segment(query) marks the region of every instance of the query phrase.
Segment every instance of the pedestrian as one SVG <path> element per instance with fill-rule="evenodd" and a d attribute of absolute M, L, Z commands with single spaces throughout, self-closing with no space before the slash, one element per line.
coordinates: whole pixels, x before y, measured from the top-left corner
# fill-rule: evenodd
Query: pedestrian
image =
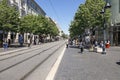
<path fill-rule="evenodd" d="M 106 43 L 106 48 L 109 48 L 110 46 L 110 41 L 108 39 Z"/>
<path fill-rule="evenodd" d="M 102 54 L 106 54 L 106 52 L 105 45 L 103 41 L 100 42 L 100 46 L 102 49 Z"/>
<path fill-rule="evenodd" d="M 68 48 L 69 42 L 67 39 L 66 44 L 66 48 Z"/>
<path fill-rule="evenodd" d="M 12 40 L 8 39 L 8 47 L 10 47 L 11 41 Z"/>
<path fill-rule="evenodd" d="M 96 48 L 98 46 L 98 42 L 96 40 L 94 44 L 95 46 Z"/>
<path fill-rule="evenodd" d="M 35 35 L 34 40 L 34 45 L 36 45 L 37 41 L 37 37 Z"/>
<path fill-rule="evenodd" d="M 23 45 L 23 37 L 20 33 L 18 40 L 19 40 L 20 47 L 24 46 Z"/>
<path fill-rule="evenodd" d="M 31 39 L 29 34 L 27 42 L 28 43 L 28 47 L 30 47 L 31 43 Z"/>
<path fill-rule="evenodd" d="M 75 39 L 72 41 L 73 45 L 74 47 L 75 45 Z"/>
<path fill-rule="evenodd" d="M 83 53 L 84 49 L 83 42 L 81 40 L 79 46 L 81 53 Z"/>
<path fill-rule="evenodd" d="M 5 52 L 8 48 L 8 44 L 6 40 L 3 42 L 3 47 Z"/>

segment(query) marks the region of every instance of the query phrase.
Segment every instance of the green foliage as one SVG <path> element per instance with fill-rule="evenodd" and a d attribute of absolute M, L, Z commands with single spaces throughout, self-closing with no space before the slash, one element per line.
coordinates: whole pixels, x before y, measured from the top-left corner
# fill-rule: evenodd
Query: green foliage
<path fill-rule="evenodd" d="M 62 34 L 62 38 L 67 39 L 68 39 L 68 35 L 64 33 Z"/>
<path fill-rule="evenodd" d="M 48 35 L 49 34 L 53 36 L 57 36 L 59 32 L 58 33 L 58 29 L 56 25 L 56 24 L 47 18 L 41 15 L 38 15 L 37 20 L 36 24 L 37 22 L 38 24 L 38 26 L 36 26 L 35 31 L 34 33 L 39 34 L 44 34 Z"/>
<path fill-rule="evenodd" d="M 25 32 L 32 33 L 40 35 L 43 34 L 48 35 L 49 34 L 53 36 L 54 36 L 58 35 L 59 31 L 58 33 L 58 29 L 55 23 L 54 23 L 44 16 L 40 15 L 37 16 L 33 15 L 28 15 L 21 18 L 21 24 L 19 28 L 19 30 L 21 33 Z"/>
<path fill-rule="evenodd" d="M 17 31 L 19 23 L 19 18 L 18 18 L 19 16 L 18 12 L 16 12 L 14 8 L 7 5 L 7 0 L 3 0 L 0 4 L 0 30 L 7 31 L 15 31 L 13 32 Z"/>
<path fill-rule="evenodd" d="M 23 33 L 26 32 L 32 33 L 34 29 L 34 26 L 35 28 L 37 24 L 35 24 L 36 20 L 36 16 L 31 15 L 27 15 L 21 18 L 21 23 L 19 28 L 19 32 Z"/>
<path fill-rule="evenodd" d="M 5 32 L 6 30 L 6 32 L 10 31 L 17 32 L 17 31 L 21 33 L 27 32 L 28 33 L 32 33 L 40 35 L 43 34 L 47 35 L 50 34 L 52 36 L 57 36 L 59 33 L 59 31 L 55 23 L 51 20 L 50 20 L 44 16 L 40 15 L 36 16 L 38 15 L 27 15 L 21 18 L 19 18 L 19 14 L 18 13 L 14 7 L 9 6 L 7 2 L 9 0 L 2 0 L 0 3 L 0 30 L 3 30 Z"/>
<path fill-rule="evenodd" d="M 74 20 L 71 22 L 69 30 L 70 32 L 70 36 L 72 37 L 77 36 L 83 33 L 86 28 L 93 28 L 97 26 L 102 27 L 103 27 L 103 15 L 101 14 L 100 13 L 102 9 L 105 5 L 105 1 L 103 0 L 86 0 L 85 4 L 81 4 L 78 8 L 78 9 L 74 17 Z M 104 16 L 106 20 L 106 22 L 109 22 L 110 18 L 109 20 L 110 16 L 110 11 L 108 8 L 105 13 L 105 16 Z"/>

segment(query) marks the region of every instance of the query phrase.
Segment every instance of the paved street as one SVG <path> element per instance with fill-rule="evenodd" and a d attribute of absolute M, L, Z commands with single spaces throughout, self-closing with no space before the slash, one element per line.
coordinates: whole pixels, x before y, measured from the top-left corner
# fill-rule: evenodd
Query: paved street
<path fill-rule="evenodd" d="M 53 66 L 59 56 L 61 52 L 65 47 L 64 41 L 55 41 L 57 42 L 47 43 L 42 45 L 38 45 L 29 47 L 25 47 L 17 49 L 7 51 L 3 52 L 0 52 L 0 80 L 45 80 L 46 77 L 49 72 Z"/>
<path fill-rule="evenodd" d="M 107 49 L 107 53 L 106 55 L 98 53 L 92 52 L 87 51 L 89 50 L 85 50 L 83 54 L 81 54 L 79 49 L 75 48 L 70 48 L 66 49 L 65 53 L 62 60 L 57 72 L 57 73 L 54 80 L 120 80 L 120 47 L 112 47 L 109 49 Z"/>
<path fill-rule="evenodd" d="M 107 50 L 107 55 L 93 52 L 89 52 L 88 50 L 84 50 L 84 52 L 85 53 L 81 54 L 79 49 L 77 48 L 73 48 L 71 47 L 67 48 L 66 49 L 61 62 L 59 66 L 56 74 L 54 80 L 120 80 L 120 47 L 111 47 L 108 49 Z M 42 66 L 34 71 L 35 72 L 31 74 L 29 78 L 28 76 L 25 80 L 34 80 L 32 79 L 39 80 L 44 80 L 50 70 L 50 69 L 54 62 L 57 58 L 58 57 L 53 56 L 53 57 L 45 63 L 43 64 L 46 64 Z M 15 55 L 19 54 L 19 53 L 25 52 L 24 50 L 26 50 L 27 51 L 36 49 L 40 47 L 43 48 L 40 51 L 44 49 L 45 48 L 43 46 L 47 45 L 49 44 L 44 44 L 46 45 L 41 45 L 32 46 L 32 48 L 30 49 L 28 47 L 16 48 L 11 48 L 7 51 L 4 52 L 2 48 L 0 50 L 0 55 L 17 50 L 20 50 L 20 52 L 18 53 L 17 51 Z M 5 68 L 8 65 L 12 65 L 14 63 L 13 59 L 11 62 L 7 61 L 7 65 L 6 64 L 4 61 L 4 58 L 9 57 L 6 55 L 0 57 L 1 61 L 1 70 Z M 1 75 L 4 76 L 0 78 L 3 80 L 8 79 L 10 80 L 10 76 L 11 78 L 10 74 L 4 73 L 8 75 L 3 75 L 1 72 L 0 76 Z M 12 77 L 14 73 L 15 72 L 16 74 L 16 71 L 13 71 L 11 73 Z M 26 70 L 24 71 L 29 71 L 29 67 L 28 69 L 24 66 Z M 61 49 L 56 53 L 60 52 L 64 49 Z M 19 58 L 19 61 L 25 57 L 21 56 L 23 58 Z M 27 55 L 26 53 L 26 57 L 28 57 L 31 55 Z M 20 72 L 20 75 L 24 74 Z M 47 54 L 49 54 L 49 50 L 48 52 Z M 38 59 L 42 59 L 42 57 Z M 13 80 L 17 80 L 17 76 L 16 79 Z M 10 56 L 14 56 L 14 53 L 13 55 Z M 16 75 L 19 77 L 21 76 Z M 16 57 L 15 57 L 16 59 L 18 58 Z M 35 66 L 37 63 L 35 64 L 34 62 Z M 57 54 L 55 55 L 58 56 Z M 50 51 L 52 51 L 51 49 Z M 29 54 L 31 54 L 30 52 Z M 46 55 L 46 53 L 44 54 Z M 33 53 L 32 55 L 34 55 Z M 44 71 L 44 75 L 43 73 Z M 32 64 L 33 66 L 33 63 Z M 3 64 L 5 65 L 2 65 Z M 7 76 L 9 77 L 6 77 Z"/>

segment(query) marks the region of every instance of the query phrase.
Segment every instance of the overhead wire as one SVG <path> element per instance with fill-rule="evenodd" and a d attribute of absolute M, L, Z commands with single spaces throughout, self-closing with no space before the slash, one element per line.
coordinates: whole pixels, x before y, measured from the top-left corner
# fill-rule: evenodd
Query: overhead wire
<path fill-rule="evenodd" d="M 58 20 L 59 18 L 59 17 L 56 11 L 56 10 L 53 5 L 51 1 L 52 0 L 48 0 L 52 9 L 54 13 Z M 41 3 L 40 0 L 36 0 L 40 3 Z"/>
<path fill-rule="evenodd" d="M 52 0 L 49 0 L 51 6 L 56 16 L 57 20 L 59 20 L 61 22 L 59 17 L 56 11 L 56 10 L 53 5 L 51 1 Z M 61 26 L 60 28 L 58 22 L 57 24 L 60 29 L 61 29 Z"/>
<path fill-rule="evenodd" d="M 51 1 L 52 0 L 49 0 L 51 6 L 58 20 L 59 20 L 59 17 L 56 11 L 56 10 L 53 5 Z"/>
<path fill-rule="evenodd" d="M 60 19 L 56 11 L 56 9 L 55 9 L 51 0 L 48 0 L 53 11 L 55 16 L 56 16 L 57 20 L 61 21 L 60 20 Z M 40 0 L 37 1 L 40 3 L 41 3 Z M 57 22 L 58 27 L 59 25 Z M 55 22 L 56 22 L 56 21 L 55 20 Z M 59 28 L 60 28 L 61 27 L 59 27 Z"/>

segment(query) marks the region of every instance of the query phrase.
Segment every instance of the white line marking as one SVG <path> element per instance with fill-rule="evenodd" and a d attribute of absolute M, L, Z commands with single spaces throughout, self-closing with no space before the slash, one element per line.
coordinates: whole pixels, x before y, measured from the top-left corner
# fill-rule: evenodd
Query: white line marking
<path fill-rule="evenodd" d="M 64 48 L 62 52 L 53 66 L 51 70 L 45 80 L 54 80 L 55 75 L 59 66 L 63 56 L 66 48 L 65 49 L 65 45 Z"/>

